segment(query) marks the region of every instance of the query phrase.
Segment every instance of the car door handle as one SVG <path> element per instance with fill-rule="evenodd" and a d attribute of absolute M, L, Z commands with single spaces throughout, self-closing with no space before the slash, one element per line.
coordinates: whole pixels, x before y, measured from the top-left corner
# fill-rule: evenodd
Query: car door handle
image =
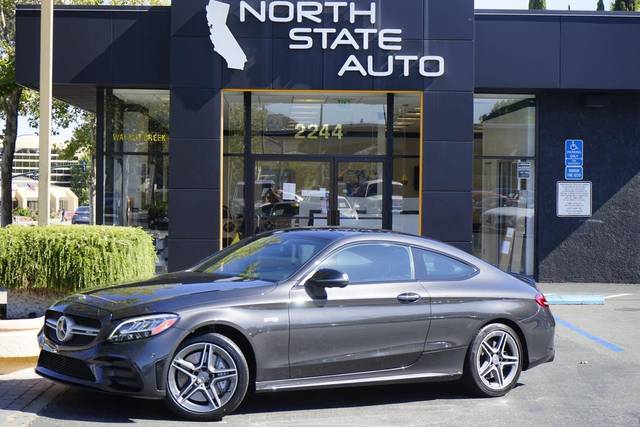
<path fill-rule="evenodd" d="M 412 303 L 417 301 L 422 297 L 418 294 L 414 293 L 404 293 L 397 296 L 398 301 L 402 303 Z"/>

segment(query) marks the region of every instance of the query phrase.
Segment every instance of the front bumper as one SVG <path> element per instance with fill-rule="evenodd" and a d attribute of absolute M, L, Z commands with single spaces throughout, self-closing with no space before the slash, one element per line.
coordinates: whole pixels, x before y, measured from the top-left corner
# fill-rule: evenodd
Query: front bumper
<path fill-rule="evenodd" d="M 36 370 L 39 375 L 60 382 L 104 392 L 159 399 L 165 396 L 165 380 L 169 362 L 175 348 L 182 339 L 183 330 L 172 328 L 159 335 L 147 339 L 121 343 L 102 341 L 88 348 L 67 348 L 56 345 L 42 333 L 38 336 L 41 352 Z"/>

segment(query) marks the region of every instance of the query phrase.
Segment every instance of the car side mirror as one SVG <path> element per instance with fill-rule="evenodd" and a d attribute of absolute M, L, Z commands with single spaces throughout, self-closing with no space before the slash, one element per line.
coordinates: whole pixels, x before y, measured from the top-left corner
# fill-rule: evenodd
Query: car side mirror
<path fill-rule="evenodd" d="M 308 280 L 307 284 L 313 286 L 321 288 L 342 288 L 346 287 L 349 283 L 349 278 L 347 274 L 336 270 L 328 269 L 320 269 Z"/>

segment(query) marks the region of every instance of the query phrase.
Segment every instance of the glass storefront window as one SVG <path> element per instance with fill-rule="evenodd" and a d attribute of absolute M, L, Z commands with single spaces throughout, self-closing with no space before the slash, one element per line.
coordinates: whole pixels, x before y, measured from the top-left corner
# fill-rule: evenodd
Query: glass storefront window
<path fill-rule="evenodd" d="M 223 130 L 224 140 L 224 150 L 225 154 L 229 153 L 240 154 L 244 152 L 245 117 L 244 106 L 244 93 L 230 92 L 224 94 Z"/>
<path fill-rule="evenodd" d="M 393 163 L 393 230 L 406 233 L 419 235 L 420 190 L 420 161 L 419 157 L 395 157 Z"/>
<path fill-rule="evenodd" d="M 419 215 L 420 209 L 420 153 L 422 116 L 421 111 L 421 99 L 419 95 L 411 94 L 398 94 L 394 96 L 393 133 L 393 201 L 392 205 L 393 221 L 393 230 L 418 235 L 420 228 L 420 219 Z"/>
<path fill-rule="evenodd" d="M 244 158 L 240 156 L 225 156 L 224 160 L 223 169 L 224 176 L 223 179 L 223 225 L 222 234 L 223 246 L 228 246 L 244 237 L 244 209 L 245 205 L 244 198 Z"/>
<path fill-rule="evenodd" d="M 534 263 L 535 185 L 535 98 L 531 96 L 489 95 L 476 95 L 474 103 L 474 130 L 475 136 L 474 151 L 473 214 L 473 254 L 507 271 L 532 275 Z"/>
<path fill-rule="evenodd" d="M 348 94 L 256 92 L 252 94 L 252 149 L 255 154 L 324 154 L 347 155 L 384 155 L 386 150 L 386 131 L 387 103 L 386 94 Z"/>
<path fill-rule="evenodd" d="M 413 156 L 415 157 L 420 155 L 421 123 L 422 119 L 421 114 L 420 96 L 411 94 L 400 94 L 394 96 L 394 123 L 393 127 L 394 141 L 394 155 Z"/>
<path fill-rule="evenodd" d="M 169 92 L 165 90 L 144 90 L 118 89 L 107 91 L 105 98 L 105 182 L 104 205 L 104 224 L 141 227 L 153 233 L 159 248 L 166 247 L 163 243 L 168 233 L 168 200 Z M 166 254 L 159 253 L 159 259 L 166 261 Z"/>
<path fill-rule="evenodd" d="M 302 226 L 347 226 L 374 228 L 389 228 L 419 235 L 420 182 L 421 94 L 353 93 L 259 91 L 248 93 L 224 92 L 224 121 L 223 246 L 228 245 L 252 234 L 269 230 Z M 245 135 L 246 120 L 250 121 L 251 136 Z M 388 129 L 389 119 L 393 119 L 393 129 Z M 254 181 L 250 187 L 246 187 L 245 180 Z M 250 155 L 244 144 L 250 144 Z"/>

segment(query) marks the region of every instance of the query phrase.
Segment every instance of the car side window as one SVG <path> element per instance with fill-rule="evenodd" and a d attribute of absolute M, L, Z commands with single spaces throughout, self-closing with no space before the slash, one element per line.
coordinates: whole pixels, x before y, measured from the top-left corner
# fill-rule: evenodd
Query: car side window
<path fill-rule="evenodd" d="M 448 256 L 431 251 L 417 248 L 412 248 L 416 269 L 416 275 L 418 279 L 429 281 L 453 281 L 466 279 L 476 273 L 476 269 L 474 267 Z"/>
<path fill-rule="evenodd" d="M 348 247 L 331 256 L 321 263 L 318 269 L 333 269 L 348 274 L 350 284 L 384 282 L 397 282 L 413 280 L 411 256 L 409 248 L 400 245 L 379 243 L 381 244 L 365 244 Z"/>

